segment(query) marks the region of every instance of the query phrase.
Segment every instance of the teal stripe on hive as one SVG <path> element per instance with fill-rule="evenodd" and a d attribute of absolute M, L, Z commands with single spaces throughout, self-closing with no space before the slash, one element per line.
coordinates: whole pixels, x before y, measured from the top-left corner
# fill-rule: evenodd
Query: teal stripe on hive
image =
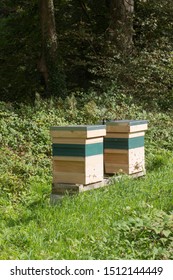
<path fill-rule="evenodd" d="M 143 147 L 144 145 L 144 136 L 140 136 L 140 137 L 129 138 L 129 149 L 138 148 L 139 147 Z"/>
<path fill-rule="evenodd" d="M 62 156 L 85 157 L 94 155 L 103 154 L 103 142 L 98 142 L 100 143 L 86 144 L 88 145 L 82 144 L 52 144 L 53 157 L 54 156 Z"/>
<path fill-rule="evenodd" d="M 105 138 L 104 141 L 104 149 L 128 149 L 128 139 L 118 138 Z"/>
<path fill-rule="evenodd" d="M 95 155 L 103 154 L 103 142 L 99 142 L 97 143 L 89 144 L 85 145 L 86 156 L 90 156 Z"/>
<path fill-rule="evenodd" d="M 53 157 L 54 156 L 71 156 L 84 157 L 85 155 L 85 145 L 81 144 L 52 144 Z"/>
<path fill-rule="evenodd" d="M 136 148 L 145 146 L 144 145 L 144 136 L 139 136 L 141 137 L 127 138 L 104 138 L 104 149 L 122 149 L 126 150 Z"/>

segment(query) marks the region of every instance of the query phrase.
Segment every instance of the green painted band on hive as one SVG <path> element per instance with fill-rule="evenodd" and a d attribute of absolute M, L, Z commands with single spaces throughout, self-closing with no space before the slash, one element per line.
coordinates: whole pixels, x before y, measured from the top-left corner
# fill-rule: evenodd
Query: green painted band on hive
<path fill-rule="evenodd" d="M 52 144 L 53 157 L 54 156 L 62 156 L 85 157 L 95 155 L 103 154 L 103 142 L 98 142 L 100 143 L 86 144 L 88 145 L 82 144 Z"/>
<path fill-rule="evenodd" d="M 141 137 L 127 138 L 104 138 L 104 149 L 124 149 L 126 150 L 136 148 L 145 146 L 144 145 L 144 136 L 139 136 Z"/>

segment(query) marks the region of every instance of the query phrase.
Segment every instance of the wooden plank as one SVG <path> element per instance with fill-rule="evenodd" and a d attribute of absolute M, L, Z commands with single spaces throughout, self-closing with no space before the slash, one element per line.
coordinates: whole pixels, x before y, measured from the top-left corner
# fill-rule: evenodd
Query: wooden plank
<path fill-rule="evenodd" d="M 148 129 L 148 125 L 146 124 L 142 125 L 132 126 L 130 128 L 130 132 L 142 131 L 146 131 Z"/>
<path fill-rule="evenodd" d="M 59 144 L 57 143 L 62 144 L 86 144 L 86 139 L 84 138 L 65 138 L 53 137 L 52 139 L 52 143 Z"/>
<path fill-rule="evenodd" d="M 103 180 L 104 171 L 103 168 L 103 155 L 97 155 L 95 156 L 90 156 L 85 158 L 85 161 L 75 161 L 73 160 L 69 161 L 57 160 L 53 160 L 53 181 L 59 183 L 69 183 L 88 184 Z"/>
<path fill-rule="evenodd" d="M 86 139 L 86 144 L 91 144 L 98 143 L 102 143 L 103 141 L 103 137 L 97 137 L 95 138 L 90 138 Z"/>
<path fill-rule="evenodd" d="M 105 152 L 104 158 L 104 162 L 107 163 L 113 163 L 120 164 L 118 163 L 123 164 L 128 164 L 129 162 L 128 154 L 119 154 L 121 153 L 114 154 L 116 153 L 112 154 L 108 153 L 106 154 Z"/>
<path fill-rule="evenodd" d="M 104 172 L 103 155 L 97 155 L 93 156 L 90 156 L 86 157 L 84 161 L 78 161 L 72 160 L 68 162 L 69 161 L 63 161 L 53 160 L 53 181 L 59 183 L 70 183 L 87 184 L 92 183 L 103 180 Z"/>
<path fill-rule="evenodd" d="M 87 136 L 87 132 L 85 131 L 51 131 L 50 133 L 52 137 L 57 138 L 85 138 L 86 140 Z"/>
<path fill-rule="evenodd" d="M 114 133 L 107 133 L 105 137 L 106 138 L 131 138 L 143 136 L 145 135 L 145 132 L 140 132 L 124 133 L 120 133 L 116 132 Z"/>
<path fill-rule="evenodd" d="M 85 162 L 83 161 L 60 161 L 54 160 L 53 163 L 53 172 L 66 172 L 71 173 L 75 172 L 74 173 L 78 172 L 79 173 L 83 173 L 84 175 L 85 171 Z"/>
<path fill-rule="evenodd" d="M 127 164 L 119 164 L 109 163 L 105 163 L 105 173 L 107 174 L 111 174 L 124 173 L 129 174 L 129 165 Z"/>
<path fill-rule="evenodd" d="M 110 154 L 108 153 L 113 154 L 128 154 L 129 150 L 115 149 L 104 149 L 104 154 Z"/>
<path fill-rule="evenodd" d="M 91 130 L 87 131 L 87 138 L 92 138 L 104 136 L 106 135 L 106 129 L 104 129 L 100 130 L 102 129 L 93 131 Z"/>
<path fill-rule="evenodd" d="M 97 165 L 101 162 L 103 162 L 103 154 L 98 154 L 100 155 L 96 155 L 90 156 L 85 158 L 86 162 L 88 165 L 91 164 L 96 164 Z"/>
<path fill-rule="evenodd" d="M 145 132 L 143 131 L 140 132 L 136 131 L 138 132 L 134 131 L 136 132 L 132 132 L 129 134 L 129 138 L 132 138 L 145 136 Z"/>
<path fill-rule="evenodd" d="M 138 172 L 131 174 L 130 173 L 130 177 L 135 178 L 141 177 L 146 175 L 146 171 L 145 170 L 143 171 Z"/>
<path fill-rule="evenodd" d="M 67 194 L 65 193 L 74 194 L 79 192 L 79 185 L 74 185 L 68 184 L 70 185 L 64 184 L 52 184 L 52 194 L 58 194 L 60 195 L 65 194 L 63 195 Z"/>
<path fill-rule="evenodd" d="M 54 204 L 60 201 L 64 196 L 67 192 L 70 195 L 74 195 L 81 192 L 88 191 L 102 187 L 105 187 L 112 183 L 112 176 L 110 177 L 104 178 L 102 181 L 93 183 L 91 184 L 67 184 L 53 183 L 52 188 L 52 192 L 50 196 L 50 200 L 51 204 Z M 133 174 L 130 175 L 130 177 L 137 178 L 145 175 L 145 172 L 141 171 L 142 172 L 137 172 Z M 114 179 L 118 181 L 121 176 L 121 175 L 117 176 Z"/>
<path fill-rule="evenodd" d="M 106 129 L 107 133 L 120 132 L 130 132 L 130 127 L 128 126 L 115 126 L 107 125 Z"/>
<path fill-rule="evenodd" d="M 58 198 L 56 199 L 60 199 L 67 193 L 70 195 L 77 194 L 77 193 L 91 190 L 106 186 L 109 184 L 110 179 L 109 178 L 105 178 L 101 181 L 95 182 L 96 183 L 86 184 L 67 184 L 53 183 L 52 186 L 52 192 L 51 196 L 56 197 Z"/>
<path fill-rule="evenodd" d="M 88 190 L 99 189 L 97 188 L 108 186 L 110 180 L 107 178 L 105 178 L 101 181 L 90 184 L 85 185 L 81 185 L 79 188 L 79 192 L 90 191 Z"/>
<path fill-rule="evenodd" d="M 53 175 L 53 183 L 60 183 L 77 184 L 84 184 L 84 185 L 97 182 L 103 180 L 103 171 L 102 174 L 91 174 L 87 178 L 85 174 L 77 173 L 58 172 L 54 172 Z"/>
<path fill-rule="evenodd" d="M 144 147 L 140 147 L 142 148 L 138 148 L 129 150 L 129 173 L 131 174 L 142 171 L 145 171 L 145 154 Z"/>
<path fill-rule="evenodd" d="M 84 145 L 88 144 L 92 144 L 96 143 L 103 142 L 103 137 L 92 138 L 86 139 L 80 138 L 82 139 L 76 138 L 61 138 L 53 137 L 52 139 L 52 143 L 59 144 L 57 143 L 64 144 L 86 144 Z"/>
<path fill-rule="evenodd" d="M 106 128 L 107 133 L 118 132 L 127 132 L 131 133 L 129 132 L 145 131 L 148 129 L 148 125 L 146 124 L 132 126 L 126 125 L 122 126 L 118 125 L 120 126 L 112 126 L 108 124 Z"/>
<path fill-rule="evenodd" d="M 85 178 L 85 174 L 80 173 L 76 172 L 75 173 L 61 172 L 54 172 L 53 175 L 53 183 L 65 183 L 74 184 L 72 183 L 77 184 L 85 184 L 86 180 Z"/>
<path fill-rule="evenodd" d="M 125 170 L 123 171 L 128 173 L 126 174 L 131 174 L 144 171 L 145 173 L 145 160 L 144 147 L 141 147 L 137 148 L 128 150 L 128 152 L 127 154 L 115 153 L 104 153 L 104 157 L 105 169 L 106 173 L 116 173 L 118 169 L 120 169 Z M 124 168 L 123 164 L 126 164 L 128 167 L 128 171 L 127 168 Z"/>
<path fill-rule="evenodd" d="M 51 137 L 54 138 L 89 138 L 102 137 L 106 135 L 106 126 L 102 125 L 96 125 L 91 126 L 75 126 L 57 127 L 52 127 L 50 133 Z"/>
<path fill-rule="evenodd" d="M 86 157 L 85 171 L 86 179 L 86 184 L 95 183 L 93 182 L 101 181 L 103 180 L 104 172 L 104 166 L 103 159 L 103 155 L 95 155 L 97 156 L 92 156 Z"/>
<path fill-rule="evenodd" d="M 70 161 L 75 161 L 75 162 L 79 161 L 84 162 L 85 161 L 85 157 L 72 157 L 64 156 L 66 157 L 62 156 L 53 156 L 52 158 L 54 163 L 54 161 L 65 161 L 67 162 Z"/>

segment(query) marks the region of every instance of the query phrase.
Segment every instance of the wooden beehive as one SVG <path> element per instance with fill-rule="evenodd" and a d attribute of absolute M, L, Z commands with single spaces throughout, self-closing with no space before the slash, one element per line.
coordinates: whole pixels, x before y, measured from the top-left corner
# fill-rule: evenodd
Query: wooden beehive
<path fill-rule="evenodd" d="M 103 181 L 104 170 L 103 155 L 103 138 L 106 134 L 106 127 L 103 125 L 81 125 L 73 126 L 51 127 L 52 146 L 53 160 L 53 189 L 55 189 L 55 184 L 59 189 L 59 193 L 66 189 L 68 189 L 75 192 L 77 188 L 76 184 L 88 185 L 96 182 Z M 75 186 L 69 186 L 73 184 Z"/>
<path fill-rule="evenodd" d="M 144 136 L 148 126 L 147 121 L 143 120 L 138 121 L 126 120 L 121 121 L 110 121 L 106 123 L 106 135 L 104 139 L 104 157 L 105 173 L 108 174 L 125 173 L 130 175 L 132 174 L 141 175 L 145 174 L 145 164 L 144 141 Z"/>

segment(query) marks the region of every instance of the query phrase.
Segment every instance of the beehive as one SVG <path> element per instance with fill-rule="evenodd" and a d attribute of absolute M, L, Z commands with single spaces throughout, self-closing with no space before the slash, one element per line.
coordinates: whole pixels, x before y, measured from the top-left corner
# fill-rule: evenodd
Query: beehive
<path fill-rule="evenodd" d="M 104 170 L 103 155 L 103 138 L 106 134 L 106 127 L 103 125 L 79 125 L 77 126 L 71 126 L 51 127 L 52 146 L 53 162 L 53 185 L 59 185 L 59 191 L 63 192 L 63 188 L 72 190 L 78 188 L 75 186 L 70 188 L 70 184 L 81 184 L 86 185 L 101 181 L 103 181 Z"/>
<path fill-rule="evenodd" d="M 108 174 L 124 173 L 129 174 L 137 174 L 141 175 L 145 174 L 145 159 L 144 142 L 144 138 L 145 132 L 148 128 L 148 124 L 146 120 L 124 120 L 120 121 L 110 121 L 106 123 L 106 135 L 104 139 L 104 155 L 105 173 Z"/>

